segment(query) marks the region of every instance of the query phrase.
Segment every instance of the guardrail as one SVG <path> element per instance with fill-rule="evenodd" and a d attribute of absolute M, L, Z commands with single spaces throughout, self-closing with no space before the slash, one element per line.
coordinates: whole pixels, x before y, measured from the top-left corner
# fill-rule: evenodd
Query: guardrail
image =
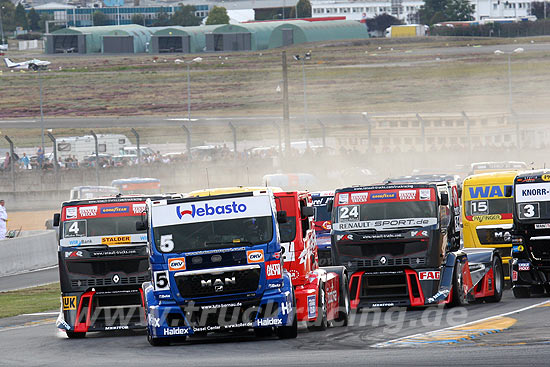
<path fill-rule="evenodd" d="M 0 246 L 0 276 L 8 275 L 55 265 L 57 264 L 57 247 L 56 232 L 53 230 L 43 231 L 32 231 L 32 233 L 27 233 L 23 236 L 12 239 L 0 240 Z"/>

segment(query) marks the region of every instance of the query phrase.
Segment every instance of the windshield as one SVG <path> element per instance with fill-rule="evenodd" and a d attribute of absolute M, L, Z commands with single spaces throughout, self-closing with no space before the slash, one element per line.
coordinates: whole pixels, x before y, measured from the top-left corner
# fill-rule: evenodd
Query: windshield
<path fill-rule="evenodd" d="M 433 189 L 410 189 L 406 190 L 382 190 L 352 193 L 347 197 L 340 193 L 339 195 L 334 228 L 336 230 L 371 229 L 381 229 L 425 226 L 437 224 L 437 209 L 435 199 L 435 193 Z"/>
<path fill-rule="evenodd" d="M 517 184 L 516 187 L 515 193 L 517 205 L 517 215 L 520 220 L 543 219 L 550 219 L 550 182 L 546 182 L 544 183 L 537 183 Z"/>
<path fill-rule="evenodd" d="M 134 216 L 117 217 L 99 218 L 94 218 L 66 221 L 63 224 L 63 238 L 80 237 L 108 236 L 125 235 L 137 233 L 145 233 L 145 230 L 140 231 L 136 230 L 136 222 L 141 220 L 141 216 L 138 215 Z"/>
<path fill-rule="evenodd" d="M 280 223 L 279 226 L 280 237 L 281 242 L 290 242 L 294 240 L 296 236 L 296 218 L 292 216 L 292 217 L 289 216 L 286 223 Z"/>
<path fill-rule="evenodd" d="M 500 199 L 470 200 L 465 201 L 465 214 L 467 221 L 488 219 L 487 216 L 493 216 L 489 219 L 497 220 L 502 219 L 512 219 L 513 203 L 513 198 L 504 198 Z"/>
<path fill-rule="evenodd" d="M 154 236 L 157 249 L 162 252 L 167 253 L 175 253 L 231 247 L 244 245 L 249 246 L 270 242 L 273 238 L 272 217 L 270 216 L 260 217 L 244 218 L 183 224 L 172 225 L 154 228 Z"/>

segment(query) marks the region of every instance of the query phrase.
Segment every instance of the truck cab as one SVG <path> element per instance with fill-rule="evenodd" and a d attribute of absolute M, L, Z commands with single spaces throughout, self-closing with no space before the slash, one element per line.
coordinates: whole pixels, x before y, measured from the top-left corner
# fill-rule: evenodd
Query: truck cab
<path fill-rule="evenodd" d="M 513 210 L 513 197 L 506 197 L 505 194 L 508 187 L 512 187 L 517 171 L 503 171 L 478 174 L 467 177 L 463 183 L 462 207 L 463 239 L 465 248 L 496 248 L 503 260 L 505 281 L 511 283 L 510 272 L 512 242 Z"/>
<path fill-rule="evenodd" d="M 148 222 L 140 224 L 148 227 L 149 257 L 152 282 L 144 285 L 148 323 L 147 334 L 149 343 L 154 346 L 168 344 L 176 337 L 180 340 L 188 336 L 253 328 L 258 334 L 275 331 L 280 338 L 293 338 L 297 337 L 296 302 L 291 277 L 283 267 L 278 223 L 286 218 L 276 209 L 273 193 L 270 189 L 248 190 L 236 188 L 205 193 L 196 192 L 186 198 L 148 201 Z"/>
<path fill-rule="evenodd" d="M 533 294 L 550 293 L 550 170 L 537 170 L 519 173 L 514 180 L 513 193 L 511 188 L 507 190 L 506 197 L 514 197 L 512 240 L 512 287 L 514 295 L 518 298 L 525 298 Z"/>
<path fill-rule="evenodd" d="M 319 261 L 320 266 L 328 266 L 332 265 L 331 252 L 331 239 L 330 235 L 331 227 L 331 213 L 328 209 L 328 203 L 333 201 L 334 195 L 334 191 L 322 191 L 318 192 L 313 192 L 312 195 L 313 206 L 315 207 L 314 224 Z"/>
<path fill-rule="evenodd" d="M 310 330 L 323 330 L 330 324 L 340 323 L 340 325 L 347 325 L 349 310 L 349 299 L 347 283 L 347 273 L 344 267 L 319 267 L 317 243 L 315 239 L 314 220 L 315 208 L 312 204 L 312 195 L 306 191 L 284 191 L 275 193 L 275 200 L 278 211 L 284 212 L 287 219 L 286 222 L 280 224 L 281 244 L 283 251 L 282 256 L 285 268 L 291 276 L 296 296 L 298 321 L 305 321 Z"/>
<path fill-rule="evenodd" d="M 336 190 L 332 213 L 332 254 L 334 263 L 344 265 L 350 273 L 350 296 L 352 308 L 407 306 L 421 306 L 448 303 L 454 305 L 466 304 L 467 299 L 483 299 L 489 301 L 499 301 L 502 295 L 502 265 L 499 255 L 491 249 L 460 250 L 460 227 L 455 224 L 456 208 L 460 208 L 457 188 L 452 183 L 446 182 L 390 184 L 373 186 L 357 186 Z"/>
<path fill-rule="evenodd" d="M 119 196 L 117 197 L 67 201 L 62 204 L 61 213 L 54 216 L 53 225 L 59 229 L 58 259 L 62 304 L 56 327 L 65 331 L 69 338 L 83 338 L 87 332 L 142 328 L 146 326 L 143 305 L 142 283 L 149 280 L 147 245 L 147 235 L 145 230 L 137 230 L 135 224 L 141 218 L 146 207 L 145 201 L 148 197 L 138 196 L 129 197 Z"/>

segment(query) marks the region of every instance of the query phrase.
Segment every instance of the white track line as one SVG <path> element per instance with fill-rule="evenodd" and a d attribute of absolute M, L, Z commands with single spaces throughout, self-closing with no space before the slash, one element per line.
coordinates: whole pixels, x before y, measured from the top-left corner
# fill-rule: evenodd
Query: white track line
<path fill-rule="evenodd" d="M 420 337 L 425 335 L 462 327 L 481 322 L 500 317 L 508 316 L 509 315 L 522 312 L 542 305 L 550 302 L 549 300 L 545 300 L 545 301 L 529 306 L 516 310 L 492 316 L 458 325 L 448 327 L 436 330 L 402 337 L 388 341 L 375 344 L 370 346 L 375 348 L 379 348 L 388 346 L 393 343 L 410 338 Z"/>

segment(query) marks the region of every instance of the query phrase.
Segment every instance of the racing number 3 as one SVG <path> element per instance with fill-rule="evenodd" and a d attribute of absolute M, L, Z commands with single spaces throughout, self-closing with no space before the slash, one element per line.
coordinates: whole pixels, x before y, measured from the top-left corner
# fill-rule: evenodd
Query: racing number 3
<path fill-rule="evenodd" d="M 539 210 L 539 203 L 527 203 L 523 204 L 519 204 L 519 217 L 522 219 L 529 219 L 538 218 L 540 217 Z"/>

